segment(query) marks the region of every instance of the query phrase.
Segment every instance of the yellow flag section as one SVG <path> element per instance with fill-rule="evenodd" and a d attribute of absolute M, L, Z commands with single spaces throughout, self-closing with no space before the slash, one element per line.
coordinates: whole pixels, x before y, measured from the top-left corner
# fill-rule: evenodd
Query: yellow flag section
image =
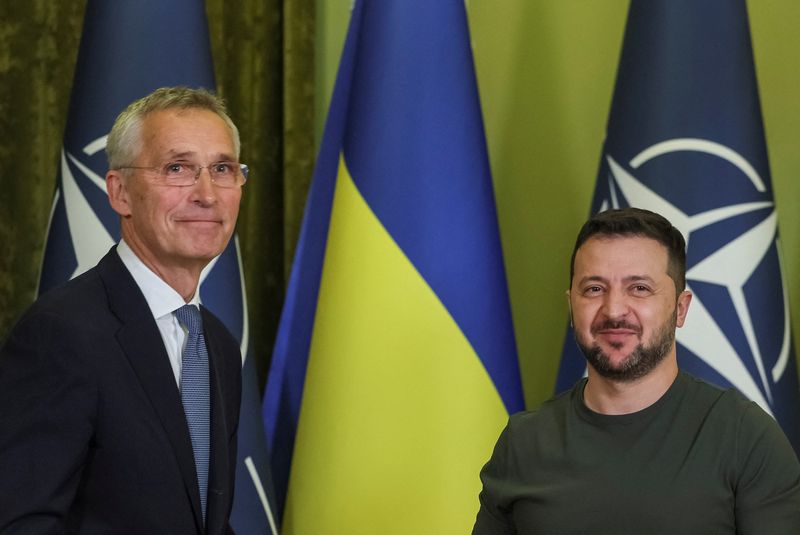
<path fill-rule="evenodd" d="M 342 159 L 340 161 L 325 260 L 290 479 L 284 523 L 284 534 L 460 534 L 469 532 L 478 509 L 479 474 L 508 415 L 481 362 L 443 305 L 381 224 L 358 191 Z"/>

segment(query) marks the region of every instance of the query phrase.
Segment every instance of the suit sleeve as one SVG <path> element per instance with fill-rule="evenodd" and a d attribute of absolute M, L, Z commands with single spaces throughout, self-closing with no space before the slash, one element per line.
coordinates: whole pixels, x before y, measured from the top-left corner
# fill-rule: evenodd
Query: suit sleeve
<path fill-rule="evenodd" d="M 0 354 L 0 480 L 0 533 L 63 533 L 65 517 L 75 497 L 92 439 L 98 395 L 89 370 L 83 365 L 73 340 L 74 335 L 58 317 L 45 314 L 29 314 L 15 327 Z"/>
<path fill-rule="evenodd" d="M 774 420 L 752 401 L 742 416 L 736 449 L 740 472 L 735 491 L 736 500 L 735 509 L 737 533 L 743 535 L 781 535 L 798 532 L 800 528 L 800 463 L 787 438 Z"/>

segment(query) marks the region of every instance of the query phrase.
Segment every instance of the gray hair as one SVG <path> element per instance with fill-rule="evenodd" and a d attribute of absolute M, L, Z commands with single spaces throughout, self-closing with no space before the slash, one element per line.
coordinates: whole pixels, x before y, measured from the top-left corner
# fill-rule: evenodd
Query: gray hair
<path fill-rule="evenodd" d="M 231 131 L 236 157 L 240 155 L 240 141 L 238 129 L 228 115 L 224 100 L 205 89 L 196 89 L 183 86 L 160 88 L 146 96 L 135 101 L 119 114 L 115 121 L 107 140 L 106 151 L 110 170 L 131 165 L 142 149 L 141 128 L 143 120 L 150 113 L 171 109 L 204 109 L 215 113 L 226 122 Z"/>

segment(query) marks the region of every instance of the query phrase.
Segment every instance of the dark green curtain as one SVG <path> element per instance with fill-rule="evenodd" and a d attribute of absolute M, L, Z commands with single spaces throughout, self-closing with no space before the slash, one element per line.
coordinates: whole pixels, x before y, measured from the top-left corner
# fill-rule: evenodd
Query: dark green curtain
<path fill-rule="evenodd" d="M 314 0 L 206 0 L 218 91 L 226 100 L 242 139 L 242 159 L 253 168 L 245 192 L 238 225 L 250 317 L 251 346 L 263 386 L 313 166 Z M 0 344 L 21 314 L 34 299 L 51 204 L 86 1 L 60 2 L 32 0 L 24 2 L 0 2 L 0 241 Z"/>

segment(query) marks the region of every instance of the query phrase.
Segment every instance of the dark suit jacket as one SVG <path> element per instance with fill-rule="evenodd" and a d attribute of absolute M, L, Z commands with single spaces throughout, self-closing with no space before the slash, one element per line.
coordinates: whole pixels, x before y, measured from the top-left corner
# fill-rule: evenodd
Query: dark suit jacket
<path fill-rule="evenodd" d="M 113 248 L 93 269 L 39 299 L 17 324 L 0 353 L 0 533 L 36 534 L 53 533 L 107 534 L 218 534 L 227 532 L 233 494 L 241 384 L 241 362 L 238 344 L 220 321 L 203 308 L 204 333 L 210 359 L 211 387 L 211 454 L 206 529 L 202 522 L 191 443 L 179 393 L 157 325 L 138 287 Z"/>

